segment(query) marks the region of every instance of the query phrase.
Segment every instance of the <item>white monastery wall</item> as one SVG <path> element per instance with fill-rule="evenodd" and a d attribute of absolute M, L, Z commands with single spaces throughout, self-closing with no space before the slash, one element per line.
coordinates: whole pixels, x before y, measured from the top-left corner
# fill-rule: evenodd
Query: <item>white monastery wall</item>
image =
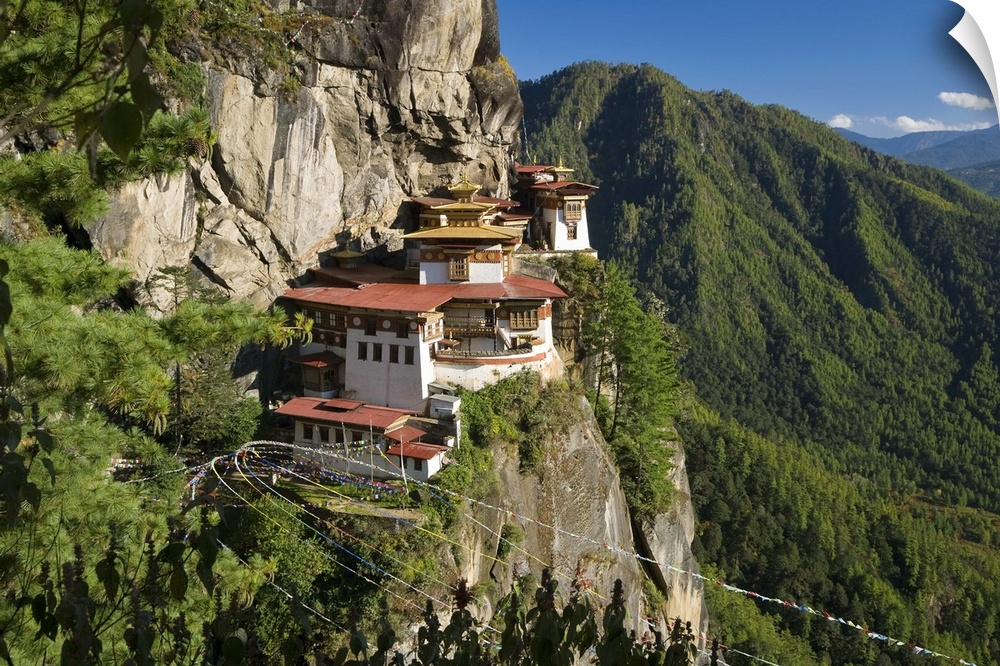
<path fill-rule="evenodd" d="M 427 384 L 433 379 L 434 373 L 429 346 L 421 342 L 416 334 L 406 338 L 398 338 L 394 331 L 378 331 L 374 336 L 366 335 L 362 329 L 349 328 L 347 335 L 345 383 L 345 397 L 373 404 L 406 409 L 422 409 L 428 394 Z M 407 363 L 407 348 L 412 349 L 412 363 Z M 393 355 L 393 347 L 399 350 Z"/>

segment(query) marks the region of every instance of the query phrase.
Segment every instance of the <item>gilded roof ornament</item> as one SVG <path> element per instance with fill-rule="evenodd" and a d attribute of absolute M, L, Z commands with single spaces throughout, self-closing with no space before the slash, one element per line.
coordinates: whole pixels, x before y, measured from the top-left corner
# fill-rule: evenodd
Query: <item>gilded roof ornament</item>
<path fill-rule="evenodd" d="M 470 201 L 475 194 L 479 191 L 482 185 L 471 183 L 464 174 L 458 183 L 447 186 L 449 191 L 460 200 L 466 199 Z"/>

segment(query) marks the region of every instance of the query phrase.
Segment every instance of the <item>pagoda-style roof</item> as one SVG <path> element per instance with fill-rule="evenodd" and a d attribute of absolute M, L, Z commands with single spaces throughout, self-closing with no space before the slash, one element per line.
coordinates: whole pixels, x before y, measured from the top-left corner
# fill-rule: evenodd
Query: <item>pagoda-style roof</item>
<path fill-rule="evenodd" d="M 474 184 L 468 181 L 467 177 L 463 175 L 461 180 L 457 183 L 448 186 L 449 191 L 460 200 L 464 199 L 471 200 L 472 198 L 481 188 L 481 184 Z"/>
<path fill-rule="evenodd" d="M 456 201 L 446 200 L 446 203 L 430 206 L 431 210 L 447 213 L 462 212 L 469 212 L 477 214 L 481 214 L 496 208 L 495 204 L 470 201 Z"/>
<path fill-rule="evenodd" d="M 597 186 L 577 181 L 562 181 L 558 182 L 548 181 L 540 181 L 530 186 L 529 189 L 535 191 L 549 191 L 558 192 L 562 194 L 572 194 L 576 193 L 585 194 L 589 194 L 593 191 L 600 188 Z"/>
<path fill-rule="evenodd" d="M 287 290 L 282 296 L 287 299 L 307 304 L 414 313 L 431 312 L 453 299 L 468 300 L 550 299 L 567 297 L 565 292 L 555 284 L 543 279 L 520 275 L 508 275 L 502 282 L 487 283 L 413 284 L 391 283 L 381 283 L 355 289 L 317 286 Z"/>
<path fill-rule="evenodd" d="M 553 165 L 529 165 L 515 164 L 515 172 L 519 174 L 530 174 L 532 175 L 553 168 Z"/>
<path fill-rule="evenodd" d="M 348 249 L 343 249 L 330 254 L 330 256 L 338 260 L 347 259 L 358 259 L 366 256 L 364 252 L 360 252 Z"/>
<path fill-rule="evenodd" d="M 567 175 L 574 172 L 574 169 L 564 166 L 561 158 L 557 166 L 551 166 L 545 169 L 546 172 L 552 173 L 556 175 L 558 181 Z"/>
<path fill-rule="evenodd" d="M 494 225 L 481 225 L 477 226 L 447 226 L 426 228 L 404 235 L 404 239 L 440 241 L 456 240 L 508 242 L 520 240 L 522 233 L 519 229 Z"/>
<path fill-rule="evenodd" d="M 450 198 L 425 196 L 426 197 L 410 197 L 409 201 L 420 204 L 423 208 L 433 209 L 445 205 L 459 203 L 455 200 Z M 481 196 L 476 196 L 472 198 L 471 203 L 478 204 L 484 204 L 499 208 L 512 208 L 518 206 L 518 202 L 510 200 L 493 197 Z"/>
<path fill-rule="evenodd" d="M 522 227 L 534 216 L 529 213 L 505 212 L 497 215 L 494 221 L 499 221 L 500 224 L 505 226 L 516 225 Z"/>

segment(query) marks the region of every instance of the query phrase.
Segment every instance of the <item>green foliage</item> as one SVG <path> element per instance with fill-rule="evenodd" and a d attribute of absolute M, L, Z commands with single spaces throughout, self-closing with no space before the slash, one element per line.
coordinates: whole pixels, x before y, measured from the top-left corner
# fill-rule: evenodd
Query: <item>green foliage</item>
<path fill-rule="evenodd" d="M 85 154 L 78 152 L 45 151 L 28 153 L 18 158 L 8 156 L 0 158 L 0 202 L 16 210 L 22 218 L 30 220 L 64 220 L 73 227 L 95 220 L 108 210 L 107 188 L 115 187 L 156 174 L 176 174 L 183 170 L 189 158 L 206 158 L 210 149 L 211 136 L 205 111 L 194 109 L 179 117 L 157 113 L 124 160 L 108 150 L 98 150 L 94 168 Z"/>
<path fill-rule="evenodd" d="M 679 389 L 674 350 L 668 346 L 669 330 L 657 312 L 642 310 L 633 288 L 620 268 L 614 264 L 603 265 L 583 257 L 556 263 L 562 282 L 583 309 L 582 349 L 596 367 L 597 383 L 593 398 L 595 412 L 615 459 L 624 492 L 634 516 L 649 519 L 669 508 L 674 492 L 671 477 L 673 449 L 667 441 L 671 436 Z"/>
<path fill-rule="evenodd" d="M 462 404 L 463 422 L 467 438 L 480 447 L 512 446 L 516 448 L 522 471 L 539 471 L 545 456 L 545 445 L 547 440 L 576 422 L 580 415 L 579 396 L 569 385 L 557 383 L 545 384 L 537 373 L 521 372 L 473 393 L 464 391 Z"/>
<path fill-rule="evenodd" d="M 180 412 L 176 415 L 171 430 L 186 447 L 208 451 L 227 451 L 254 439 L 260 424 L 262 406 L 258 399 L 245 396 L 241 386 L 232 378 L 230 354 L 203 354 L 196 362 L 186 365 L 181 371 L 180 387 L 178 393 Z"/>
<path fill-rule="evenodd" d="M 982 512 L 952 510 L 920 502 L 897 505 L 882 500 L 878 487 L 866 481 L 844 479 L 829 471 L 820 459 L 800 451 L 791 456 L 789 442 L 775 443 L 694 404 L 678 425 L 686 446 L 693 501 L 700 521 L 695 551 L 700 561 L 713 563 L 720 577 L 783 599 L 808 601 L 813 606 L 860 623 L 876 631 L 986 663 L 995 662 L 1000 594 L 997 551 L 981 547 L 984 537 L 994 532 L 1000 518 L 984 519 Z M 709 595 L 710 609 L 720 617 L 724 641 L 747 652 L 788 663 L 875 663 L 878 655 L 866 638 L 832 629 L 826 621 L 814 621 L 797 611 L 777 614 L 775 607 L 734 601 L 721 593 Z M 935 613 L 926 612 L 929 601 L 934 599 Z M 810 659 L 806 647 L 819 657 Z M 789 632 L 801 638 L 791 641 Z"/>
<path fill-rule="evenodd" d="M 58 653 L 66 663 L 94 663 L 107 659 L 130 659 L 134 663 L 194 663 L 200 660 L 238 662 L 250 644 L 239 609 L 248 606 L 268 575 L 269 562 L 257 555 L 241 566 L 230 552 L 220 550 L 218 516 L 206 506 L 200 511 L 178 512 L 176 503 L 186 479 L 176 473 L 179 462 L 149 435 L 161 431 L 168 413 L 172 383 L 168 367 L 204 356 L 210 344 L 217 354 L 250 340 L 273 341 L 280 319 L 226 303 L 180 302 L 176 313 L 157 321 L 140 312 L 120 312 L 111 297 L 128 281 L 127 273 L 103 264 L 95 254 L 71 250 L 53 238 L 28 243 L 0 245 L 0 265 L 8 281 L 0 284 L 0 319 L 7 357 L 0 383 L 0 441 L 3 447 L 0 494 L 4 528 L 0 530 L 0 579 L 12 602 L 0 610 L 0 650 L 10 663 L 35 663 Z M 141 460 L 141 470 L 151 478 L 142 483 L 119 483 L 109 466 L 115 456 Z M 237 419 L 218 428 L 236 428 Z"/>
<path fill-rule="evenodd" d="M 524 87 L 527 116 L 539 125 L 527 132 L 586 144 L 586 162 L 603 190 L 590 204 L 590 215 L 605 222 L 595 226 L 595 244 L 631 271 L 638 282 L 666 304 L 668 318 L 679 327 L 685 346 L 684 374 L 711 406 L 763 432 L 774 431 L 804 444 L 815 443 L 845 467 L 906 491 L 912 481 L 948 500 L 997 509 L 1000 490 L 987 473 L 990 451 L 1000 445 L 997 435 L 959 400 L 956 389 L 967 377 L 984 344 L 995 352 L 1000 346 L 996 324 L 1000 276 L 996 271 L 999 205 L 934 171 L 875 154 L 788 110 L 751 106 L 730 93 L 691 92 L 655 68 L 583 64 Z M 579 132 L 563 134 L 565 115 L 584 121 Z M 603 94 L 577 95 L 577 85 Z"/>
<path fill-rule="evenodd" d="M 27 155 L 20 159 L 8 157 L 0 158 L 0 186 L 4 205 L 10 207 L 27 219 L 55 216 L 63 216 L 71 225 L 79 225 L 93 220 L 106 212 L 108 203 L 106 194 L 96 183 L 91 175 L 87 158 L 81 153 L 42 152 Z"/>
<path fill-rule="evenodd" d="M 715 586 L 707 585 L 705 589 L 706 601 L 713 621 L 713 625 L 719 633 L 719 638 L 724 644 L 767 660 L 789 666 L 809 666 L 819 663 L 826 663 L 812 652 L 807 642 L 793 635 L 786 629 L 781 629 L 776 619 L 765 612 L 746 597 L 729 593 Z M 710 576 L 715 575 L 709 567 L 701 573 Z"/>
<path fill-rule="evenodd" d="M 627 615 L 621 581 L 616 581 L 614 594 L 599 622 L 581 581 L 574 581 L 567 601 L 562 605 L 557 590 L 558 585 L 546 568 L 538 581 L 528 576 L 515 580 L 512 591 L 499 602 L 497 619 L 502 623 L 499 640 L 485 630 L 467 609 L 471 596 L 463 579 L 453 589 L 454 611 L 448 625 L 443 627 L 429 602 L 418 631 L 416 648 L 408 657 L 396 649 L 397 635 L 388 625 L 383 626 L 373 649 L 365 635 L 355 629 L 349 647 L 342 648 L 330 661 L 338 666 L 387 665 L 410 666 L 525 666 L 540 664 L 548 666 L 570 666 L 592 657 L 599 666 L 686 666 L 692 663 L 697 650 L 690 623 L 683 627 L 680 619 L 675 620 L 667 642 L 658 635 L 655 642 L 641 643 L 626 627 Z"/>

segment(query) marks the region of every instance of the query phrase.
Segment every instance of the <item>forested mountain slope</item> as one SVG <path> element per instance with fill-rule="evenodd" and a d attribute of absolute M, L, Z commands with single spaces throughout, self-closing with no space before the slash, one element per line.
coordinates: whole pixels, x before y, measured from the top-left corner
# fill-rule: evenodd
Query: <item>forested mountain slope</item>
<path fill-rule="evenodd" d="M 591 204 L 595 242 L 602 255 L 634 268 L 636 279 L 669 306 L 670 314 L 686 335 L 685 372 L 710 406 L 764 433 L 775 432 L 809 445 L 846 470 L 864 473 L 902 491 L 916 485 L 953 502 L 1000 509 L 1000 479 L 991 468 L 1000 446 L 996 356 L 1000 237 L 1000 205 L 934 170 L 915 167 L 854 145 L 822 126 L 784 108 L 752 106 L 731 93 L 696 93 L 655 69 L 587 63 L 524 86 L 530 150 L 580 166 L 579 175 L 602 186 Z"/>
<path fill-rule="evenodd" d="M 590 203 L 592 239 L 603 257 L 621 261 L 654 300 L 662 300 L 685 342 L 682 370 L 709 411 L 696 407 L 682 427 L 690 457 L 706 562 L 766 593 L 808 598 L 873 625 L 975 650 L 982 664 L 1000 660 L 995 612 L 998 590 L 986 562 L 996 562 L 994 515 L 948 509 L 965 504 L 996 512 L 1000 507 L 1000 479 L 995 462 L 1000 446 L 1000 388 L 997 383 L 1000 204 L 933 169 L 912 166 L 851 143 L 831 130 L 783 107 L 755 107 L 731 93 L 693 92 L 654 67 L 584 63 L 522 85 L 528 154 L 541 161 L 562 159 L 601 189 Z M 808 638 L 810 649 L 836 663 L 880 663 L 878 654 L 853 652 L 843 636 L 830 638 L 823 626 L 782 615 L 778 624 Z M 984 526 L 981 534 L 957 526 L 965 519 Z"/>

